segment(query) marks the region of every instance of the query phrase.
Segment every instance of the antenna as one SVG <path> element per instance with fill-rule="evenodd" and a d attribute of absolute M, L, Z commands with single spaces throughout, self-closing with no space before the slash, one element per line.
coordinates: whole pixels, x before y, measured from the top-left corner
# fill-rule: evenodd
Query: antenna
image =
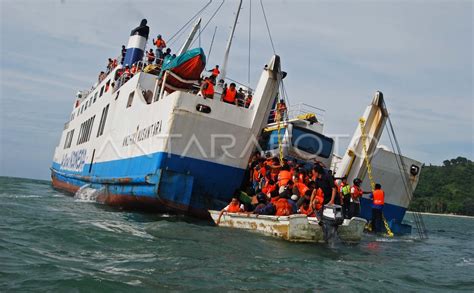
<path fill-rule="evenodd" d="M 227 44 L 223 63 L 221 67 L 221 72 L 217 80 L 221 80 L 221 79 L 225 80 L 227 67 L 228 59 L 233 37 L 239 16 L 239 15 L 243 0 L 240 0 L 234 21 L 229 39 Z"/>

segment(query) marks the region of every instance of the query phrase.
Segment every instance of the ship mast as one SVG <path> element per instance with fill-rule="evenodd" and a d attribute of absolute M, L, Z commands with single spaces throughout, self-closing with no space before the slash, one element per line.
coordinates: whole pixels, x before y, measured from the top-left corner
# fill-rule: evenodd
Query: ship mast
<path fill-rule="evenodd" d="M 225 80 L 228 60 L 233 37 L 235 32 L 235 30 L 239 16 L 243 0 L 240 0 L 232 28 L 230 36 L 228 40 L 224 57 L 224 61 L 223 61 L 220 74 L 218 78 L 218 80 Z"/>
<path fill-rule="evenodd" d="M 187 51 L 193 40 L 196 33 L 200 26 L 201 22 L 201 18 L 200 17 L 194 25 L 186 41 L 181 48 L 177 54 L 177 56 L 178 56 Z"/>

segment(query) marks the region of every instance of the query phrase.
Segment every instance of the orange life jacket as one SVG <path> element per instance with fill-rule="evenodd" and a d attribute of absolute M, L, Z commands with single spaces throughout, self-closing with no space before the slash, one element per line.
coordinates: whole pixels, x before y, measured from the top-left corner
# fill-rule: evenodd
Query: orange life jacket
<path fill-rule="evenodd" d="M 298 182 L 296 183 L 295 184 L 295 185 L 297 188 L 300 195 L 300 196 L 304 196 L 307 190 L 309 190 L 309 189 L 304 183 Z"/>
<path fill-rule="evenodd" d="M 166 47 L 166 44 L 164 40 L 162 39 L 156 39 L 155 42 L 155 44 L 158 49 L 162 49 Z"/>
<path fill-rule="evenodd" d="M 291 172 L 286 170 L 279 171 L 278 180 L 279 178 L 278 183 L 281 188 L 281 186 L 285 186 L 287 185 L 289 180 L 291 180 L 292 176 Z"/>
<path fill-rule="evenodd" d="M 130 76 L 130 69 L 128 68 L 126 68 L 123 72 L 124 75 L 128 77 Z"/>
<path fill-rule="evenodd" d="M 351 191 L 351 195 L 353 199 L 358 199 L 356 198 L 362 197 L 363 193 L 362 189 L 359 187 L 355 185 L 353 185 L 354 190 L 353 194 Z"/>
<path fill-rule="evenodd" d="M 323 206 L 324 198 L 324 194 L 322 189 L 320 188 L 319 187 L 316 191 L 316 198 L 318 201 L 318 202 L 315 207 L 316 207 L 316 210 L 320 210 Z"/>
<path fill-rule="evenodd" d="M 276 190 L 276 185 L 274 184 L 270 184 L 269 181 L 267 181 L 262 189 L 262 192 L 266 194 L 269 193 L 270 193 L 275 190 Z"/>
<path fill-rule="evenodd" d="M 224 101 L 230 103 L 235 103 L 236 95 L 237 92 L 235 88 L 232 90 L 231 88 L 227 88 L 225 95 L 223 98 Z"/>
<path fill-rule="evenodd" d="M 309 217 L 314 217 L 315 215 L 315 213 L 313 209 L 309 206 L 308 207 L 306 210 L 303 205 L 299 208 L 300 214 L 304 214 L 308 216 Z"/>
<path fill-rule="evenodd" d="M 384 191 L 380 189 L 373 191 L 373 203 L 376 205 L 384 205 Z"/>
<path fill-rule="evenodd" d="M 213 83 L 208 80 L 206 80 L 207 88 L 202 90 L 202 94 L 206 97 L 208 98 L 212 98 L 214 94 L 214 87 Z"/>
<path fill-rule="evenodd" d="M 219 69 L 215 68 L 212 70 L 212 75 L 217 77 L 220 73 Z"/>
<path fill-rule="evenodd" d="M 240 203 L 235 204 L 231 203 L 230 203 L 228 207 L 228 208 L 227 212 L 230 213 L 235 213 L 240 212 Z"/>
<path fill-rule="evenodd" d="M 276 209 L 276 216 L 286 216 L 291 215 L 292 211 L 292 207 L 291 206 L 286 198 L 280 198 L 274 202 L 274 205 Z"/>

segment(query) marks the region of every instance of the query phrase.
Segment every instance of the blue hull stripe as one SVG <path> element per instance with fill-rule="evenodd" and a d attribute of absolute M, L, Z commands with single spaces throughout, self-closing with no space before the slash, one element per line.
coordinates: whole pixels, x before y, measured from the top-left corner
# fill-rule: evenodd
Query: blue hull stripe
<path fill-rule="evenodd" d="M 94 163 L 89 174 L 90 164 L 85 164 L 81 172 L 73 172 L 60 169 L 60 164 L 54 162 L 52 168 L 61 173 L 56 175 L 57 179 L 76 186 L 80 186 L 91 183 L 67 175 L 67 173 L 91 178 L 104 177 L 108 178 L 141 177 L 154 174 L 158 177 L 160 182 L 156 184 L 113 184 L 107 185 L 110 193 L 128 195 L 158 197 L 177 203 L 188 205 L 196 209 L 219 208 L 228 203 L 235 189 L 240 187 L 246 170 L 192 158 L 179 156 L 161 152 L 130 158 L 111 161 Z M 92 183 L 92 188 L 100 188 L 105 185 L 98 183 Z"/>

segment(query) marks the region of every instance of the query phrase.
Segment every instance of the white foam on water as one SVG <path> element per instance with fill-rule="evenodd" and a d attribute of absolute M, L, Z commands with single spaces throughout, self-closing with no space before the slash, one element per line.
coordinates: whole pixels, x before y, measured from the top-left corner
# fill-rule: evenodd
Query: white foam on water
<path fill-rule="evenodd" d="M 108 222 L 102 221 L 91 221 L 90 224 L 101 229 L 111 232 L 118 233 L 122 233 L 129 234 L 142 238 L 151 239 L 154 237 L 145 231 L 131 225 L 116 221 L 106 221 Z"/>
<path fill-rule="evenodd" d="M 97 201 L 97 197 L 103 192 L 103 189 L 98 189 L 90 188 L 90 187 L 89 183 L 85 185 L 81 186 L 81 188 L 75 193 L 74 198 L 76 201 L 81 202 L 95 202 Z"/>
<path fill-rule="evenodd" d="M 461 262 L 456 264 L 456 266 L 460 267 L 469 266 L 473 266 L 474 264 L 474 258 L 462 258 Z"/>
<path fill-rule="evenodd" d="M 143 283 L 139 280 L 132 280 L 128 282 L 125 283 L 133 286 L 136 286 L 141 284 Z"/>

